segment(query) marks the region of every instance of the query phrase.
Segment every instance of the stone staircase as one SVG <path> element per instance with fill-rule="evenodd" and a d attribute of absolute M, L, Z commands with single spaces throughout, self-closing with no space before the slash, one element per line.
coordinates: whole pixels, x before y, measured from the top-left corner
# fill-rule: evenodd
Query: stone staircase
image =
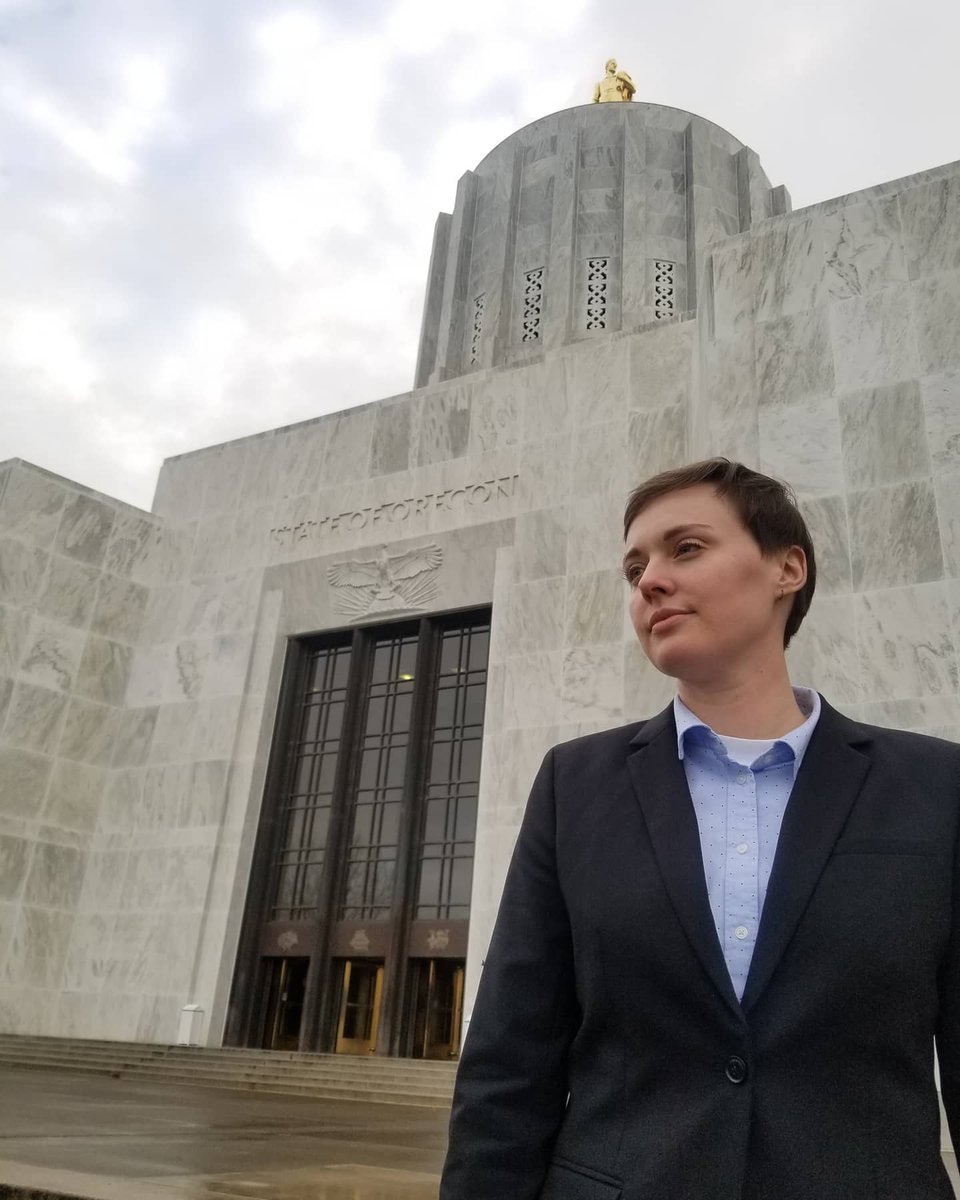
<path fill-rule="evenodd" d="M 446 1108 L 451 1103 L 456 1063 L 421 1060 L 270 1051 L 251 1049 L 194 1047 L 0 1034 L 0 1065 L 12 1068 L 78 1072 L 190 1085 L 347 1100 Z"/>

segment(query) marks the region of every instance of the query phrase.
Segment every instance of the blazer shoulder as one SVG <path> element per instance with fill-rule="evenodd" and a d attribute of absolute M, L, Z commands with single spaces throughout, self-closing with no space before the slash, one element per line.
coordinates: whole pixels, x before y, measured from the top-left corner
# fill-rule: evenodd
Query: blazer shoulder
<path fill-rule="evenodd" d="M 571 764 L 585 759 L 598 760 L 623 759 L 634 749 L 638 736 L 645 731 L 649 732 L 655 727 L 672 723 L 672 706 L 653 717 L 585 735 L 560 743 L 552 748 L 557 766 Z"/>

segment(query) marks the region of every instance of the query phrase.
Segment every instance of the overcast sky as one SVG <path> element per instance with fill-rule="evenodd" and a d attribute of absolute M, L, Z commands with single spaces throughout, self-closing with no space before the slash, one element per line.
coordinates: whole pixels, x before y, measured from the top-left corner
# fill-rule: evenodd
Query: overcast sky
<path fill-rule="evenodd" d="M 812 0 L 728 5 L 712 0 L 653 4 L 645 0 L 27 0 L 0 0 L 0 460 L 15 456 L 147 508 L 162 458 L 410 389 L 435 214 L 453 206 L 457 179 L 506 135 L 542 115 L 589 100 L 606 58 L 614 54 L 637 82 L 637 99 L 682 107 L 711 119 L 757 150 L 773 183 L 786 183 L 797 207 L 960 158 L 960 7 L 952 0 Z"/>

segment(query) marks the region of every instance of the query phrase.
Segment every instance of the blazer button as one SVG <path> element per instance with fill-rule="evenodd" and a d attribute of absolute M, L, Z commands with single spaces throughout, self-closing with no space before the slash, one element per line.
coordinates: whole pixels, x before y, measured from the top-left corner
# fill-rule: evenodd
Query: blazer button
<path fill-rule="evenodd" d="M 731 1083 L 739 1084 L 745 1081 L 747 1077 L 748 1071 L 746 1062 L 740 1056 L 731 1056 L 726 1065 L 725 1072 L 726 1076 Z"/>

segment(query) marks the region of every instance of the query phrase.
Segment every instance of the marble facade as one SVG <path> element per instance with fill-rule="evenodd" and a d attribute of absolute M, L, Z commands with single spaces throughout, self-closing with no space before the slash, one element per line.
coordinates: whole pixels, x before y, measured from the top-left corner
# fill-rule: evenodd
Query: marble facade
<path fill-rule="evenodd" d="M 575 108 L 517 132 L 460 183 L 455 211 L 437 223 L 415 391 L 166 461 L 150 514 L 16 460 L 0 465 L 0 1031 L 171 1042 L 183 1003 L 203 1005 L 207 1043 L 221 1042 L 288 638 L 348 625 L 327 569 L 351 556 L 435 545 L 444 552 L 429 610 L 494 606 L 467 984 L 468 1008 L 527 791 L 543 752 L 556 741 L 651 714 L 671 698 L 672 686 L 645 663 L 628 625 L 619 568 L 621 511 L 627 490 L 647 474 L 705 454 L 725 453 L 788 479 L 798 490 L 818 547 L 820 580 L 814 606 L 790 653 L 793 673 L 853 716 L 960 739 L 960 163 L 789 213 L 785 190 L 770 187 L 753 152 L 703 119 L 648 104 Z M 581 329 L 584 259 L 609 259 L 607 326 Z M 522 341 L 517 322 L 528 272 L 545 268 L 539 338 Z M 657 317 L 653 263 L 675 262 L 673 315 Z M 475 344 L 471 306 L 482 288 L 488 298 Z"/>

